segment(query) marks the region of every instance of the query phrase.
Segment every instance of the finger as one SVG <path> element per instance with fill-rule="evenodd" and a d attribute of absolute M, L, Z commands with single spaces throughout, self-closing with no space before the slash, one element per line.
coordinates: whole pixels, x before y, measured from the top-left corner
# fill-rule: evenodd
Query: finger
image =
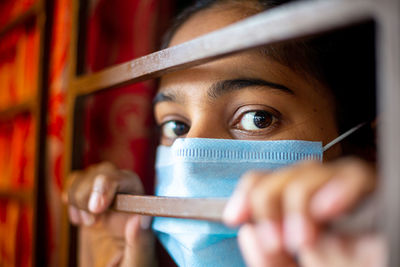
<path fill-rule="evenodd" d="M 251 219 L 255 221 L 267 219 L 279 220 L 281 215 L 281 195 L 284 188 L 289 181 L 295 177 L 294 174 L 297 170 L 298 166 L 277 171 L 272 173 L 268 172 L 252 171 L 245 174 L 242 178 L 233 195 L 229 201 L 223 215 L 223 219 L 226 224 L 233 226 L 250 220 Z"/>
<path fill-rule="evenodd" d="M 98 174 L 95 178 L 93 182 L 92 190 L 89 198 L 88 207 L 89 211 L 97 214 L 105 211 L 110 205 L 114 198 L 118 185 L 117 181 L 109 176 L 107 176 L 104 174 Z"/>
<path fill-rule="evenodd" d="M 317 228 L 308 211 L 309 202 L 313 194 L 327 181 L 333 176 L 333 169 L 325 166 L 320 163 L 314 162 L 311 162 L 304 164 L 293 174 L 296 177 L 290 181 L 285 188 L 282 194 L 282 198 L 284 210 L 284 235 L 285 245 L 288 251 L 294 253 L 302 246 L 311 244 L 315 241 L 317 234 Z"/>
<path fill-rule="evenodd" d="M 299 255 L 299 259 L 302 265 L 302 266 L 317 267 L 321 266 L 328 267 L 333 267 L 337 266 L 346 267 L 368 267 L 387 266 L 386 247 L 382 237 L 376 234 L 364 234 L 360 236 L 344 237 L 333 235 L 323 235 L 314 246 L 303 249 Z"/>
<path fill-rule="evenodd" d="M 82 223 L 86 226 L 90 226 L 94 224 L 95 222 L 95 216 L 91 214 L 90 213 L 83 210 L 81 210 L 79 211 Z"/>
<path fill-rule="evenodd" d="M 124 238 L 117 237 L 110 233 L 102 224 L 103 220 L 99 220 L 99 222 L 94 225 L 90 227 L 80 227 L 80 238 L 81 236 L 80 248 L 81 256 L 79 261 L 79 266 L 118 266 L 118 261 L 121 257 L 124 248 L 125 242 Z"/>
<path fill-rule="evenodd" d="M 123 193 L 135 194 L 139 195 L 144 193 L 144 188 L 142 183 L 140 179 L 136 174 L 126 170 L 122 170 L 119 172 L 118 187 L 118 192 Z"/>
<path fill-rule="evenodd" d="M 153 264 L 154 242 L 152 234 L 150 230 L 151 217 L 145 216 L 140 216 L 136 215 L 129 219 L 126 225 L 125 230 L 125 237 L 126 245 L 124 251 L 124 255 L 120 267 L 136 266 L 150 266 Z"/>
<path fill-rule="evenodd" d="M 131 213 L 117 212 L 110 210 L 109 210 L 104 213 L 95 216 L 97 216 L 98 217 L 96 227 L 100 227 L 106 231 L 110 236 L 116 237 L 124 241 L 125 239 L 125 228 L 126 224 L 133 215 Z"/>
<path fill-rule="evenodd" d="M 127 223 L 125 231 L 125 237 L 127 246 L 132 247 L 136 246 L 138 241 L 138 236 L 139 238 L 141 233 L 142 235 L 144 231 L 149 231 L 150 229 L 152 218 L 149 216 L 143 216 L 135 215 L 133 216 L 138 218 L 136 219 L 131 218 Z"/>
<path fill-rule="evenodd" d="M 268 254 L 273 254 L 279 252 L 283 249 L 282 230 L 281 223 L 279 222 L 267 220 L 259 221 L 255 226 L 256 233 L 260 244 L 264 251 L 270 253 Z"/>
<path fill-rule="evenodd" d="M 68 191 L 68 203 L 82 210 L 88 210 L 88 201 L 92 187 L 92 182 L 93 180 L 92 175 L 94 175 L 90 172 L 85 172 L 78 176 L 74 176 L 74 178 L 69 186 Z"/>
<path fill-rule="evenodd" d="M 67 188 L 68 192 L 68 202 L 73 205 L 83 210 L 88 210 L 88 203 L 91 192 L 93 187 L 93 183 L 98 174 L 102 174 L 106 176 L 110 180 L 115 180 L 118 172 L 112 163 L 104 162 L 99 164 L 93 165 L 88 168 L 84 171 L 80 171 L 72 173 L 68 182 Z"/>
<path fill-rule="evenodd" d="M 299 168 L 302 168 L 302 166 L 294 166 L 289 168 L 283 169 L 264 176 L 258 183 L 251 188 L 251 192 L 249 193 L 251 214 L 254 221 L 265 220 L 265 219 L 277 221 L 281 220 L 282 214 L 282 195 L 284 190 L 286 186 L 291 180 L 295 179 Z"/>
<path fill-rule="evenodd" d="M 123 257 L 123 252 L 121 251 L 122 252 L 117 252 L 111 259 L 106 266 L 107 267 L 115 267 L 122 266 L 119 264 L 121 264 Z"/>
<path fill-rule="evenodd" d="M 81 223 L 81 220 L 79 210 L 75 207 L 71 205 L 69 205 L 68 208 L 68 212 L 71 223 L 77 225 Z"/>
<path fill-rule="evenodd" d="M 296 266 L 295 261 L 287 254 L 276 245 L 267 244 L 269 238 L 275 238 L 273 237 L 276 233 L 274 227 L 270 225 L 256 226 L 248 224 L 242 226 L 239 232 L 238 239 L 240 248 L 244 259 L 247 265 L 253 267 L 275 267 L 286 266 L 284 267 Z"/>
<path fill-rule="evenodd" d="M 247 172 L 242 178 L 236 188 L 233 194 L 230 198 L 224 210 L 223 215 L 223 220 L 226 225 L 234 226 L 249 220 L 251 215 L 250 212 L 250 205 L 248 200 L 248 196 L 252 189 L 265 174 L 258 172 Z"/>
<path fill-rule="evenodd" d="M 336 217 L 350 210 L 363 196 L 372 191 L 375 186 L 376 180 L 376 174 L 374 169 L 367 164 L 359 160 L 351 159 L 343 160 L 335 164 L 334 167 L 337 171 L 332 179 L 328 182 L 314 194 L 310 202 L 310 212 L 314 218 L 320 221 L 325 221 Z"/>
<path fill-rule="evenodd" d="M 73 183 L 82 176 L 83 171 L 75 171 L 71 173 L 66 180 L 61 197 L 62 201 L 66 204 L 70 203 L 69 202 L 69 191 Z"/>
<path fill-rule="evenodd" d="M 113 200 L 117 191 L 121 193 L 139 194 L 143 194 L 144 190 L 142 183 L 137 175 L 129 171 L 118 171 L 117 173 L 113 170 L 107 174 L 107 165 L 101 170 L 103 173 L 97 175 L 94 179 L 92 190 L 89 200 L 88 204 L 88 208 L 90 212 L 96 213 L 100 213 L 105 211 L 109 207 Z"/>
<path fill-rule="evenodd" d="M 98 164 L 89 166 L 87 169 L 88 172 L 93 172 L 91 171 L 98 173 L 112 173 L 116 171 L 117 169 L 117 168 L 114 164 L 110 162 L 105 161 Z"/>

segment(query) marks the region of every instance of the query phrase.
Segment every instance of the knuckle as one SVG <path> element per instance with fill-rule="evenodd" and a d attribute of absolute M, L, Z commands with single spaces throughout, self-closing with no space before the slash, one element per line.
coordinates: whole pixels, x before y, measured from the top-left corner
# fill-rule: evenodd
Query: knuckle
<path fill-rule="evenodd" d="M 83 172 L 81 171 L 72 171 L 68 176 L 65 183 L 64 188 L 65 191 L 69 191 L 76 182 L 80 180 L 80 179 L 83 174 Z"/>
<path fill-rule="evenodd" d="M 263 175 L 266 175 L 260 172 L 256 171 L 249 171 L 242 175 L 241 179 L 237 188 L 244 191 L 249 191 L 253 189 L 258 183 L 261 179 Z"/>
<path fill-rule="evenodd" d="M 362 171 L 368 168 L 369 167 L 367 163 L 364 161 L 358 158 L 354 157 L 346 157 L 346 158 L 339 160 L 338 165 L 340 166 L 344 166 L 344 168 L 347 168 L 358 171 Z"/>
<path fill-rule="evenodd" d="M 101 171 L 105 172 L 110 171 L 115 171 L 117 169 L 114 164 L 113 164 L 110 162 L 103 162 L 99 163 L 96 167 L 97 171 Z"/>
<path fill-rule="evenodd" d="M 246 172 L 242 177 L 242 179 L 247 180 L 254 180 L 258 179 L 266 174 L 260 171 L 251 170 L 251 171 Z"/>
<path fill-rule="evenodd" d="M 79 207 L 80 207 L 87 206 L 85 205 L 88 199 L 88 194 L 89 193 L 78 190 L 77 190 L 73 195 L 74 200 Z"/>
<path fill-rule="evenodd" d="M 360 159 L 353 157 L 349 157 L 339 161 L 336 167 L 337 171 L 343 171 L 348 173 L 348 176 L 353 177 L 362 177 L 368 176 L 368 175 L 371 170 L 370 166 L 367 163 Z"/>
<path fill-rule="evenodd" d="M 273 217 L 279 214 L 281 200 L 281 196 L 280 192 L 273 187 L 268 185 L 270 184 L 267 180 L 262 182 L 262 184 L 258 184 L 251 193 L 250 196 L 251 205 L 254 216 L 259 218 L 264 217 Z"/>
<path fill-rule="evenodd" d="M 322 167 L 322 163 L 316 160 L 306 160 L 308 161 L 304 161 L 300 163 L 299 164 L 298 168 L 302 170 L 305 169 L 310 169 L 310 168 L 314 169 L 318 169 Z"/>
<path fill-rule="evenodd" d="M 263 187 L 261 188 L 259 187 L 255 189 L 252 195 L 255 200 L 260 202 L 267 206 L 273 204 L 271 203 L 276 203 L 279 199 L 279 193 L 269 187 Z"/>
<path fill-rule="evenodd" d="M 348 171 L 348 175 L 356 186 L 366 189 L 368 191 L 372 190 L 375 186 L 376 182 L 376 174 L 374 169 L 367 163 L 366 162 L 359 159 L 354 158 L 348 162 L 347 167 Z"/>
<path fill-rule="evenodd" d="M 284 195 L 285 203 L 290 206 L 302 206 L 307 200 L 310 196 L 311 195 L 310 188 L 303 182 L 299 180 L 295 180 L 290 183 L 287 186 L 284 192 Z"/>

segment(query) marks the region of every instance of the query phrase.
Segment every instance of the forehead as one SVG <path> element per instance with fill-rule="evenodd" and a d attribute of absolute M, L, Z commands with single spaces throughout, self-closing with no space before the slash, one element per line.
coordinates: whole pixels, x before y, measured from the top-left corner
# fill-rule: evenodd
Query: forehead
<path fill-rule="evenodd" d="M 295 88 L 321 88 L 317 91 L 326 91 L 325 87 L 315 80 L 293 71 L 287 66 L 276 60 L 276 59 L 261 53 L 259 49 L 252 49 L 198 66 L 191 68 L 167 74 L 161 77 L 161 81 L 158 91 L 164 91 L 172 88 L 177 89 L 181 89 L 187 86 L 194 86 L 196 83 L 201 85 L 225 79 L 242 78 L 265 78 L 272 81 L 284 84 L 288 87 Z M 227 26 L 259 12 L 259 7 L 250 0 L 248 2 L 244 2 L 233 4 L 225 4 L 205 9 L 194 14 L 178 28 L 171 40 L 169 46 L 174 46 Z"/>
<path fill-rule="evenodd" d="M 200 11 L 194 14 L 178 28 L 170 42 L 169 46 L 173 46 L 190 40 L 200 36 L 219 29 L 236 22 L 249 16 L 256 12 L 251 12 L 249 7 L 245 7 L 248 5 L 243 4 L 241 6 L 225 4 L 220 6 L 208 8 Z M 243 12 L 243 8 L 249 9 L 249 12 Z M 243 5 L 242 10 L 240 8 Z"/>
<path fill-rule="evenodd" d="M 245 18 L 256 12 L 251 1 L 239 3 L 230 3 L 222 4 L 201 10 L 195 13 L 180 26 L 174 34 L 168 46 L 177 45 L 222 28 Z M 161 77 L 161 85 L 158 91 L 162 91 L 165 84 L 169 84 L 171 80 L 180 84 L 188 83 L 193 84 L 197 81 L 203 82 L 205 79 L 210 80 L 217 80 L 222 76 L 241 76 L 241 70 L 240 65 L 246 62 L 251 64 L 247 64 L 246 72 L 248 77 L 252 77 L 259 72 L 259 68 L 262 61 L 258 60 L 253 60 L 259 58 L 259 53 L 255 49 L 251 51 L 247 51 L 231 56 L 226 57 L 212 62 L 184 70 L 165 75 Z"/>
<path fill-rule="evenodd" d="M 159 91 L 174 90 L 185 90 L 192 87 L 201 88 L 209 86 L 213 83 L 225 80 L 242 78 L 259 79 L 266 79 L 272 82 L 277 82 L 282 83 L 290 87 L 297 87 L 305 82 L 287 67 L 275 61 L 261 55 L 257 49 L 253 49 L 229 56 L 204 64 L 194 67 L 170 73 L 163 76 L 159 86 Z"/>

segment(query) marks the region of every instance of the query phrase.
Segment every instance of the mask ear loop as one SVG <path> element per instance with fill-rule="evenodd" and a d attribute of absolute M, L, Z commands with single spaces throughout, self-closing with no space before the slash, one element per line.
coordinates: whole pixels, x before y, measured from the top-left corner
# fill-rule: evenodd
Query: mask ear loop
<path fill-rule="evenodd" d="M 347 137 L 362 127 L 367 124 L 367 122 L 363 122 L 350 129 L 333 140 L 324 146 L 323 149 L 324 152 L 336 144 L 340 142 Z"/>

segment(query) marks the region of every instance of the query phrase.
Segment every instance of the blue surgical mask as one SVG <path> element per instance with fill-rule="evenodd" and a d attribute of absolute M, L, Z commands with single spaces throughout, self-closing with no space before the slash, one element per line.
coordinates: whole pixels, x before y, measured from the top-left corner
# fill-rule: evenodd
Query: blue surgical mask
<path fill-rule="evenodd" d="M 264 141 L 230 140 L 220 139 L 187 138 L 176 140 L 172 146 L 160 146 L 157 151 L 156 164 L 156 196 L 204 198 L 213 198 L 230 197 L 240 178 L 244 173 L 250 170 L 272 170 L 286 166 L 302 160 L 317 160 L 322 161 L 323 149 L 321 142 L 302 141 L 296 140 Z M 237 242 L 237 229 L 233 229 L 216 222 L 171 218 L 155 217 L 152 227 L 160 241 L 177 264 L 179 266 L 202 267 L 207 266 L 245 266 Z"/>

